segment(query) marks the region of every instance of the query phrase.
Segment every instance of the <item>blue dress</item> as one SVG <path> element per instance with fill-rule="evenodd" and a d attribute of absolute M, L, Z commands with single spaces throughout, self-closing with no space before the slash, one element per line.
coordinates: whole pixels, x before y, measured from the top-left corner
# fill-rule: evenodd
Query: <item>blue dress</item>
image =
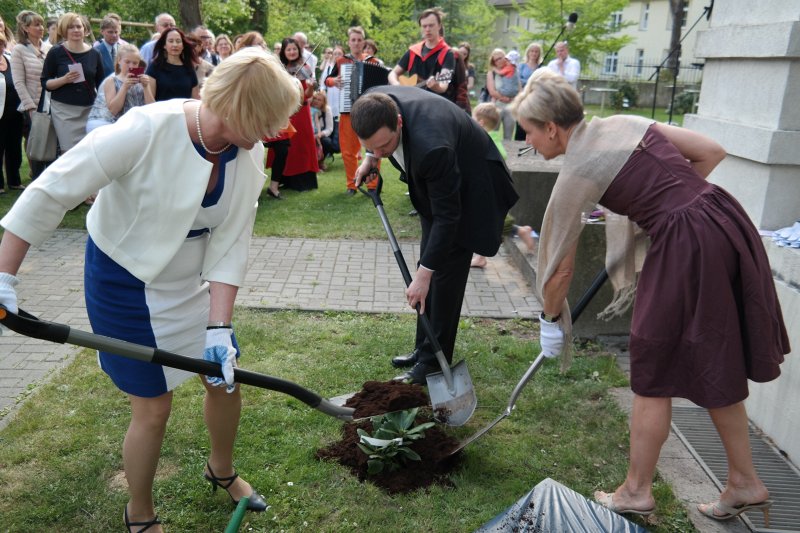
<path fill-rule="evenodd" d="M 87 310 L 92 329 L 95 333 L 196 358 L 203 358 L 210 303 L 208 283 L 203 280 L 201 270 L 210 231 L 225 220 L 231 207 L 232 183 L 226 183 L 226 166 L 235 160 L 239 148 L 234 147 L 221 154 L 217 186 L 203 198 L 201 209 L 184 243 L 165 269 L 150 284 L 145 284 L 115 262 L 99 249 L 89 237 L 85 258 L 85 289 Z M 142 397 L 155 397 L 170 391 L 194 375 L 189 372 L 131 359 L 105 352 L 99 352 L 99 364 L 119 389 L 129 394 Z M 194 145 L 202 157 L 206 154 L 199 146 Z"/>

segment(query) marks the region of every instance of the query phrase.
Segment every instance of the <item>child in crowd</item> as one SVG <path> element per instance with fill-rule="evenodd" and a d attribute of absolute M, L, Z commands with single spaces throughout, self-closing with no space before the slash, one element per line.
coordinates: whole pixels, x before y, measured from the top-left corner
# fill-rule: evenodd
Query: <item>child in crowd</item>
<path fill-rule="evenodd" d="M 116 56 L 115 73 L 107 77 L 102 83 L 99 89 L 93 106 L 90 112 L 86 127 L 87 134 L 98 127 L 114 123 L 125 113 L 133 107 L 140 106 L 155 102 L 155 97 L 153 91 L 152 78 L 143 73 L 143 66 L 138 48 L 131 44 L 125 44 L 120 46 Z"/>
<path fill-rule="evenodd" d="M 318 90 L 313 95 L 310 103 L 314 133 L 317 149 L 317 156 L 320 170 L 324 171 L 328 169 L 325 164 L 325 159 L 329 157 L 333 160 L 333 155 L 335 151 L 331 135 L 333 131 L 334 125 L 333 115 L 330 107 L 327 103 L 327 97 L 324 91 Z"/>
<path fill-rule="evenodd" d="M 499 128 L 501 117 L 500 113 L 495 104 L 486 102 L 477 105 L 473 111 L 473 119 L 477 121 L 495 143 L 501 155 L 506 159 L 507 153 L 503 145 L 503 135 Z M 518 236 L 526 246 L 529 252 L 533 252 L 535 248 L 535 239 L 539 237 L 534 230 L 529 226 L 518 226 L 513 223 L 513 218 L 508 214 L 504 228 L 509 228 L 509 234 L 512 236 Z M 487 262 L 486 257 L 474 253 L 471 263 L 471 267 L 476 268 L 484 268 Z"/>

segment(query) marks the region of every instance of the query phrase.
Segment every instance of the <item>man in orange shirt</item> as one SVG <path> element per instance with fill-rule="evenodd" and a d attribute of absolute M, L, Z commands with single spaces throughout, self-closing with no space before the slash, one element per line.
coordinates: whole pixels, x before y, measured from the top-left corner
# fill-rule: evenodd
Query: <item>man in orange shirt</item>
<path fill-rule="evenodd" d="M 356 195 L 355 174 L 360 156 L 361 145 L 351 126 L 349 112 L 343 112 L 340 108 L 339 129 L 339 142 L 347 183 L 346 195 L 351 196 Z M 365 32 L 361 26 L 355 26 L 348 29 L 348 45 L 350 49 L 350 53 L 338 58 L 328 77 L 325 78 L 325 86 L 342 88 L 342 81 L 340 73 L 341 65 L 361 61 L 377 64 L 377 59 L 365 56 L 363 52 L 365 37 Z M 377 180 L 370 184 L 370 188 L 377 186 Z"/>

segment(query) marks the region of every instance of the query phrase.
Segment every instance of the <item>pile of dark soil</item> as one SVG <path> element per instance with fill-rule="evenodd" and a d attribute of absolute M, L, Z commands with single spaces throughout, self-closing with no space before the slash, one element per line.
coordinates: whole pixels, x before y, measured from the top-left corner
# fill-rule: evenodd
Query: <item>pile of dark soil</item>
<path fill-rule="evenodd" d="M 342 439 L 316 452 L 316 456 L 321 459 L 332 459 L 349 468 L 360 481 L 369 481 L 391 494 L 411 491 L 434 484 L 449 485 L 448 474 L 455 469 L 460 461 L 460 453 L 448 458 L 448 454 L 460 443 L 435 426 L 427 430 L 424 438 L 414 442 L 410 448 L 420 455 L 422 461 L 410 461 L 404 466 L 392 472 L 385 472 L 372 476 L 367 475 L 367 456 L 356 445 L 360 438 L 356 431 L 359 427 L 371 433 L 373 424 L 368 420 L 355 423 L 345 423 L 342 428 Z M 416 407 L 422 407 L 417 417 L 416 424 L 424 423 L 432 420 L 429 398 L 421 386 L 392 381 L 386 382 L 369 381 L 363 384 L 363 389 L 347 401 L 346 406 L 355 408 L 355 419 Z"/>

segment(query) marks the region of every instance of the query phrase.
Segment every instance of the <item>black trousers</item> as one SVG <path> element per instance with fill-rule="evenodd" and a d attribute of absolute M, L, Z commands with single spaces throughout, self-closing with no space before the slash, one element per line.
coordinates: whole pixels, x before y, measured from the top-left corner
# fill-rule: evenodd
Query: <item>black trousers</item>
<path fill-rule="evenodd" d="M 426 313 L 430 320 L 433 331 L 448 362 L 452 364 L 455 343 L 465 290 L 469 274 L 472 255 L 471 251 L 454 244 L 447 254 L 448 261 L 434 272 L 426 300 Z M 418 318 L 415 347 L 418 352 L 418 361 L 431 365 L 438 366 L 434 351 Z M 421 257 L 426 249 L 432 222 L 420 217 L 422 229 Z"/>
<path fill-rule="evenodd" d="M 5 188 L 5 178 L 7 178 L 9 186 L 13 187 L 21 185 L 20 174 L 20 170 L 22 159 L 23 115 L 14 109 L 5 109 L 2 118 L 0 118 L 0 162 L 4 163 L 6 176 L 4 177 L 2 168 L 0 168 L 0 188 Z"/>

